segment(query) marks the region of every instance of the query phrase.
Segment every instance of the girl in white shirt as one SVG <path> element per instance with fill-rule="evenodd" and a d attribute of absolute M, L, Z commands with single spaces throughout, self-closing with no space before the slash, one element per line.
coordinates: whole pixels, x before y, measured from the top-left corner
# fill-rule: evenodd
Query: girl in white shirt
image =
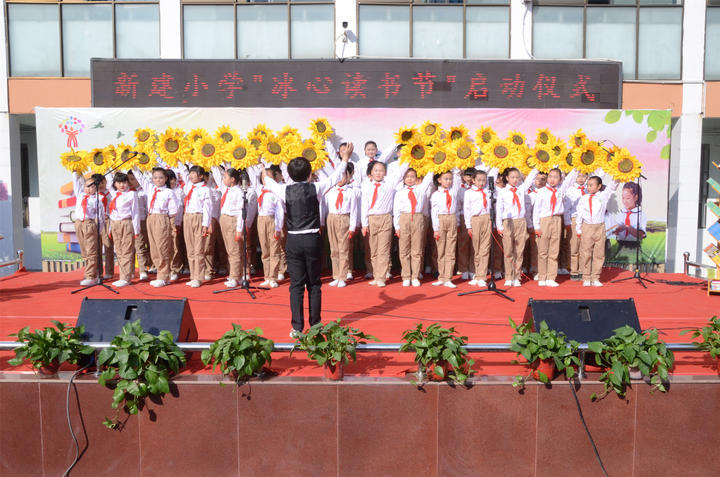
<path fill-rule="evenodd" d="M 432 185 L 433 173 L 427 173 L 422 182 L 418 183 L 417 172 L 410 167 L 405 173 L 403 179 L 403 186 L 395 193 L 393 209 L 394 226 L 398 239 L 399 257 L 401 265 L 402 286 L 414 286 L 418 288 L 421 284 L 420 279 L 424 257 L 425 237 L 425 218 L 422 212 L 427 201 L 426 192 Z"/>
<path fill-rule="evenodd" d="M 329 285 L 341 288 L 346 286 L 347 275 L 351 268 L 350 262 L 351 256 L 350 254 L 352 239 L 357 223 L 358 208 L 357 203 L 357 195 L 355 191 L 349 184 L 353 179 L 354 165 L 349 161 L 343 178 L 324 195 L 325 210 L 329 211 L 326 221 L 332 268 L 333 280 Z"/>
<path fill-rule="evenodd" d="M 75 171 L 73 174 L 76 203 L 74 214 L 75 222 L 75 231 L 81 251 L 81 255 L 85 262 L 84 279 L 80 282 L 80 286 L 89 286 L 98 282 L 98 262 L 101 258 L 98 240 L 98 226 L 103 230 L 105 213 L 102 194 L 96 194 L 96 185 L 93 178 L 86 179 Z"/>
<path fill-rule="evenodd" d="M 138 202 L 136 192 L 131 190 L 128 175 L 120 172 L 115 174 L 113 181 L 114 192 L 108 207 L 108 213 L 111 224 L 111 233 L 113 240 L 116 254 L 119 263 L 120 279 L 112 284 L 116 287 L 123 287 L 130 284 L 134 273 L 135 251 L 135 239 L 140 235 L 140 219 Z"/>
<path fill-rule="evenodd" d="M 468 283 L 476 286 L 485 287 L 488 268 L 488 263 L 491 243 L 492 225 L 490 219 L 491 198 L 487 186 L 487 172 L 480 170 L 476 170 L 473 179 L 473 187 L 465 191 L 463 209 L 465 226 L 472 243 L 474 252 L 475 278 Z"/>
<path fill-rule="evenodd" d="M 431 283 L 435 286 L 443 285 L 450 288 L 456 288 L 455 284 L 451 282 L 454 272 L 456 257 L 457 234 L 460 226 L 460 213 L 458 196 L 461 178 L 459 170 L 455 169 L 451 172 L 446 172 L 436 177 L 438 189 L 433 194 L 430 199 L 431 211 L 431 219 L 438 252 L 438 281 Z"/>

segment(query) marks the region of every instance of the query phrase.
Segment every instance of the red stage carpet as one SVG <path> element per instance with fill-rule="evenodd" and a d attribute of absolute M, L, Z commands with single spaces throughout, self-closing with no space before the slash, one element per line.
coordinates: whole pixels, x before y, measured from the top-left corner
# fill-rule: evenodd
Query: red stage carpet
<path fill-rule="evenodd" d="M 603 288 L 584 287 L 561 276 L 559 288 L 539 288 L 536 282 L 529 282 L 518 288 L 511 288 L 509 294 L 517 301 L 513 303 L 487 293 L 458 297 L 456 293 L 473 289 L 463 282 L 454 290 L 443 287 L 432 287 L 427 279 L 421 288 L 403 287 L 398 279 L 389 280 L 387 287 L 380 289 L 368 285 L 366 280 L 356 280 L 343 289 L 323 286 L 323 321 L 338 319 L 375 336 L 384 342 L 399 342 L 402 332 L 420 322 L 428 324 L 436 321 L 455 328 L 475 343 L 509 343 L 512 329 L 508 326 L 508 317 L 521 321 L 529 298 L 544 299 L 619 299 L 634 298 L 642 328 L 657 327 L 667 342 L 688 342 L 688 336 L 679 336 L 680 330 L 701 325 L 717 312 L 717 298 L 707 296 L 704 286 L 674 286 L 657 282 L 646 290 L 634 280 L 618 284 L 607 283 Z M 27 325 L 33 328 L 47 326 L 52 318 L 75 324 L 83 297 L 139 299 L 188 298 L 199 334 L 199 341 L 212 341 L 231 328 L 231 322 L 246 327 L 261 327 L 265 336 L 279 342 L 290 342 L 290 330 L 287 280 L 277 289 L 259 292 L 255 301 L 242 290 L 215 295 L 211 291 L 223 288 L 223 279 L 219 278 L 197 289 L 186 287 L 185 280 L 157 290 L 146 283 L 138 283 L 122 289 L 115 295 L 100 287 L 73 296 L 69 292 L 79 287 L 80 272 L 60 273 L 20 272 L 0 280 L 0 340 L 10 340 L 8 335 Z M 398 376 L 415 369 L 410 353 L 359 354 L 358 363 L 347 368 L 347 373 L 380 376 Z M 285 353 L 275 353 L 271 369 L 285 375 L 318 375 L 322 371 L 299 352 L 290 357 Z M 716 375 L 718 366 L 703 353 L 677 353 L 675 374 L 694 375 Z M 510 353 L 488 353 L 475 357 L 478 375 L 512 375 L 520 371 L 518 367 L 508 364 L 514 355 Z M 603 282 L 632 275 L 624 270 L 607 269 L 603 275 Z M 652 279 L 683 281 L 698 281 L 678 274 L 653 274 Z M 195 358 L 190 365 L 190 372 L 207 372 Z M 0 369 L 9 370 L 7 363 L 10 353 L 1 353 Z"/>

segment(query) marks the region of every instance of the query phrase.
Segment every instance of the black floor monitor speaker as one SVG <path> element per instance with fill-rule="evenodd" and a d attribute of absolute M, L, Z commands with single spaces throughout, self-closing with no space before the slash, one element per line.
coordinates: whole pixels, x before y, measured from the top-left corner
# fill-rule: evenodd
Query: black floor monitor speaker
<path fill-rule="evenodd" d="M 639 321 L 633 298 L 625 299 L 587 300 L 537 300 L 529 299 L 524 321 L 528 322 L 532 320 L 534 328 L 538 329 L 540 322 L 545 321 L 550 329 L 564 332 L 568 338 L 584 343 L 602 340 L 613 335 L 613 330 L 628 325 L 641 333 Z"/>
<path fill-rule="evenodd" d="M 116 336 L 120 334 L 124 325 L 133 321 L 141 320 L 141 324 L 144 331 L 157 336 L 161 330 L 167 330 L 171 332 L 176 342 L 188 342 L 197 341 L 197 331 L 187 299 L 128 300 L 122 299 L 92 299 L 84 298 L 76 325 L 85 325 L 84 341 L 95 342 L 109 342 Z"/>

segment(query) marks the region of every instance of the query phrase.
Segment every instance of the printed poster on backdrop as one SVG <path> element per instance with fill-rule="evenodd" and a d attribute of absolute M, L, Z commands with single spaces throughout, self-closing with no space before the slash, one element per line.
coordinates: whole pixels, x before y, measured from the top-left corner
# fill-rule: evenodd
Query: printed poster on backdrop
<path fill-rule="evenodd" d="M 133 144 L 135 129 L 147 127 L 159 132 L 169 127 L 185 129 L 204 128 L 210 132 L 225 124 L 244 134 L 261 124 L 278 131 L 286 126 L 296 127 L 305 138 L 311 136 L 308 127 L 311 119 L 326 117 L 335 130 L 334 142 L 351 141 L 357 146 L 353 160 L 358 160 L 364 143 L 369 140 L 376 141 L 380 152 L 395 146 L 394 135 L 402 126 L 419 125 L 428 119 L 446 128 L 461 124 L 468 128 L 472 138 L 481 126 L 490 126 L 501 137 L 506 137 L 510 131 L 521 131 L 530 143 L 534 143 L 537 129 L 546 128 L 557 137 L 566 140 L 580 128 L 590 138 L 609 148 L 615 145 L 626 148 L 644 165 L 640 188 L 630 184 L 621 184 L 608 205 L 606 217 L 607 241 L 606 263 L 634 264 L 637 242 L 626 231 L 626 211 L 640 205 L 646 220 L 646 236 L 641 244 L 640 262 L 659 265 L 665 262 L 670 134 L 670 112 L 663 110 L 494 109 L 304 108 L 38 108 L 36 114 L 40 192 L 42 216 L 42 255 L 44 260 L 72 260 L 80 257 L 73 221 L 74 203 L 70 173 L 60 165 L 60 155 L 72 149 L 86 150 L 120 143 Z"/>

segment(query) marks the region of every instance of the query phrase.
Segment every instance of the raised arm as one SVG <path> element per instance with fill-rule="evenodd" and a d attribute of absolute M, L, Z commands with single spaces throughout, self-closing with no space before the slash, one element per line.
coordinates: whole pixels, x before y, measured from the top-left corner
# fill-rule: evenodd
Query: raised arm
<path fill-rule="evenodd" d="M 285 202 L 285 190 L 287 186 L 284 184 L 278 184 L 273 178 L 269 176 L 265 176 L 264 181 L 265 187 L 275 194 L 279 200 L 283 203 Z"/>
<path fill-rule="evenodd" d="M 567 174 L 561 185 L 559 189 L 561 197 L 563 196 L 571 185 L 574 184 L 578 174 L 578 169 L 574 169 L 569 173 Z"/>
<path fill-rule="evenodd" d="M 394 143 L 393 144 L 384 149 L 382 153 L 376 160 L 383 163 L 387 163 L 388 160 L 395 154 L 397 147 Z"/>
<path fill-rule="evenodd" d="M 322 196 L 331 188 L 339 182 L 345 172 L 347 165 L 347 163 L 353 151 L 353 143 L 348 143 L 347 147 L 344 149 L 343 154 L 342 161 L 330 176 L 315 183 L 318 196 Z"/>
<path fill-rule="evenodd" d="M 538 174 L 538 170 L 537 169 L 533 169 L 528 175 L 525 179 L 520 188 L 525 192 L 526 192 L 533 183 L 535 179 Z"/>
<path fill-rule="evenodd" d="M 211 173 L 216 185 L 218 185 L 221 191 L 223 192 L 226 187 L 223 182 L 223 173 L 224 171 L 218 166 L 212 166 L 211 169 Z"/>

